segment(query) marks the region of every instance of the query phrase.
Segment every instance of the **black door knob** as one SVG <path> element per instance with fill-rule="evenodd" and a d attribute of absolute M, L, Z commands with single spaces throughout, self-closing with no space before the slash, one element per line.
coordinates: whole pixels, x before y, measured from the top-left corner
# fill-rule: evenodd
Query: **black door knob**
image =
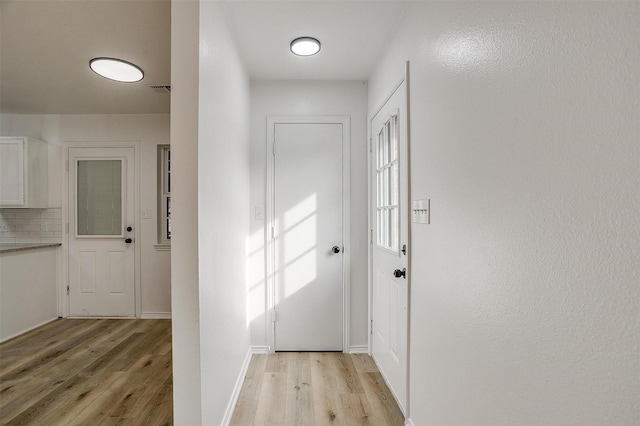
<path fill-rule="evenodd" d="M 333 246 L 332 248 L 332 252 L 335 254 L 340 253 L 340 248 L 337 246 Z"/>
<path fill-rule="evenodd" d="M 127 232 L 131 232 L 133 228 L 130 226 L 129 225 L 126 229 Z"/>
<path fill-rule="evenodd" d="M 394 277 L 398 278 L 402 277 L 406 279 L 406 268 L 404 268 L 401 270 L 398 269 L 394 270 Z"/>
<path fill-rule="evenodd" d="M 131 244 L 133 240 L 130 238 L 126 238 L 125 241 L 125 243 L 130 244 Z"/>

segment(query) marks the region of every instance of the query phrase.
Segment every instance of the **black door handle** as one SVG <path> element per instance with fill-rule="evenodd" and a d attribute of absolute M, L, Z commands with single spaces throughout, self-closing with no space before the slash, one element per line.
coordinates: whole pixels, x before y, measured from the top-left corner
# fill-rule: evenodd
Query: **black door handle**
<path fill-rule="evenodd" d="M 398 278 L 402 277 L 406 279 L 406 268 L 401 269 L 403 270 L 398 269 L 394 270 L 394 277 Z"/>
<path fill-rule="evenodd" d="M 131 244 L 133 240 L 130 238 L 126 238 L 125 241 L 125 243 L 130 244 Z"/>
<path fill-rule="evenodd" d="M 132 227 L 130 226 L 129 225 L 126 229 L 127 232 L 131 232 L 132 231 Z"/>
<path fill-rule="evenodd" d="M 336 246 L 335 246 L 332 247 L 332 251 L 335 255 L 336 254 L 340 253 L 340 247 Z"/>

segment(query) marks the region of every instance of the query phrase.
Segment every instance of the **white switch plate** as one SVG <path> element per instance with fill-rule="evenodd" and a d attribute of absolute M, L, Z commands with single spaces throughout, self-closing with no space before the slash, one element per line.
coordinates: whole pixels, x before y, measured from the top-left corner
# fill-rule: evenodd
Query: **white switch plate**
<path fill-rule="evenodd" d="M 255 215 L 254 213 L 255 220 L 263 220 L 265 219 L 264 212 L 264 206 L 262 205 L 256 205 L 255 208 Z"/>
<path fill-rule="evenodd" d="M 142 219 L 151 219 L 151 211 L 147 209 L 143 210 L 142 209 L 141 215 Z"/>
<path fill-rule="evenodd" d="M 430 224 L 430 199 L 422 199 L 418 200 L 412 200 L 412 222 L 415 223 L 426 224 Z"/>

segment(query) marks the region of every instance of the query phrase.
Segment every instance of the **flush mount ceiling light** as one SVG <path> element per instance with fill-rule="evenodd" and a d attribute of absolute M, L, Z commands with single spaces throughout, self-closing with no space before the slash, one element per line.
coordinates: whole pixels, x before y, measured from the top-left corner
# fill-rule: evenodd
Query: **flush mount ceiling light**
<path fill-rule="evenodd" d="M 320 51 L 321 46 L 320 42 L 316 39 L 311 37 L 300 37 L 295 39 L 291 42 L 290 47 L 291 52 L 299 56 L 309 56 L 314 55 Z"/>
<path fill-rule="evenodd" d="M 90 68 L 99 75 L 105 78 L 121 82 L 136 82 L 142 80 L 144 76 L 142 69 L 131 63 L 120 59 L 103 57 L 99 57 L 91 60 L 90 63 Z"/>

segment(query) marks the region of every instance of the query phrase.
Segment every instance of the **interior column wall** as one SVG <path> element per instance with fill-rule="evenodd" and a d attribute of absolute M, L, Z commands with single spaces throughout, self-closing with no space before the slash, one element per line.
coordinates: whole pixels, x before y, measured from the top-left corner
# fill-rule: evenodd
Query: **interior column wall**
<path fill-rule="evenodd" d="M 230 34 L 221 2 L 202 1 L 200 5 L 200 44 L 198 170 L 198 226 L 200 306 L 200 317 L 202 401 L 202 424 L 221 424 L 233 408 L 230 400 L 242 378 L 241 373 L 249 351 L 249 325 L 247 321 L 247 248 L 249 232 L 250 155 L 249 150 L 249 80 Z"/>

